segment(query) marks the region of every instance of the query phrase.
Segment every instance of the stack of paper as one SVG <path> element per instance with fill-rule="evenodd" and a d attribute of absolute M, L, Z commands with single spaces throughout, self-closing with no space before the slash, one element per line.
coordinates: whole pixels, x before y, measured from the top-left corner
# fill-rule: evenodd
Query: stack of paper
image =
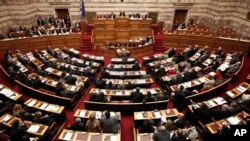
<path fill-rule="evenodd" d="M 216 104 L 211 100 L 208 101 L 208 102 L 211 106 L 212 107 L 216 106 Z"/>
<path fill-rule="evenodd" d="M 139 119 L 143 119 L 143 114 L 140 112 L 137 113 L 137 118 Z"/>
<path fill-rule="evenodd" d="M 56 105 L 52 105 L 52 106 L 51 110 L 54 111 L 58 111 L 60 107 Z"/>
<path fill-rule="evenodd" d="M 34 133 L 38 131 L 40 127 L 39 125 L 31 125 L 29 129 L 26 131 Z"/>
<path fill-rule="evenodd" d="M 115 116 L 115 112 L 110 112 L 110 116 L 113 117 Z"/>
<path fill-rule="evenodd" d="M 117 137 L 115 135 L 111 135 L 110 137 L 110 141 L 117 141 Z"/>
<path fill-rule="evenodd" d="M 30 107 L 34 106 L 34 103 L 35 105 L 37 101 L 36 100 L 32 100 L 32 101 L 28 103 L 29 108 Z"/>
<path fill-rule="evenodd" d="M 246 91 L 248 89 L 242 86 L 240 86 L 238 87 L 244 91 Z"/>
<path fill-rule="evenodd" d="M 234 95 L 231 91 L 228 91 L 225 93 L 231 97 L 234 97 Z"/>
<path fill-rule="evenodd" d="M 228 120 L 226 121 L 230 122 L 231 125 L 235 125 L 239 124 L 240 120 L 236 117 L 230 117 L 226 119 Z"/>
<path fill-rule="evenodd" d="M 48 105 L 48 103 L 43 103 L 39 108 L 44 110 Z"/>
<path fill-rule="evenodd" d="M 159 112 L 154 112 L 155 117 L 157 118 L 161 118 L 161 113 Z"/>
<path fill-rule="evenodd" d="M 71 140 L 72 136 L 73 136 L 73 132 L 67 132 L 64 138 L 64 140 L 68 140 L 67 141 Z"/>
<path fill-rule="evenodd" d="M 2 120 L 1 122 L 5 122 L 9 121 L 12 117 L 11 115 L 6 115 Z"/>
<path fill-rule="evenodd" d="M 81 110 L 79 114 L 79 117 L 85 117 L 86 110 Z"/>
<path fill-rule="evenodd" d="M 101 119 L 101 117 L 102 113 L 98 111 L 97 113 L 96 111 L 96 119 Z"/>
<path fill-rule="evenodd" d="M 48 105 L 45 110 L 50 111 L 51 111 L 52 107 L 52 105 Z"/>

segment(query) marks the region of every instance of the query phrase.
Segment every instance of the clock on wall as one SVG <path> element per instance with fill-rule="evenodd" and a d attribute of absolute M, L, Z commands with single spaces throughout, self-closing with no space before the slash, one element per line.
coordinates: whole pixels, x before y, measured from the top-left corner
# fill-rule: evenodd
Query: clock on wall
<path fill-rule="evenodd" d="M 247 15 L 247 19 L 250 20 L 250 10 Z"/>

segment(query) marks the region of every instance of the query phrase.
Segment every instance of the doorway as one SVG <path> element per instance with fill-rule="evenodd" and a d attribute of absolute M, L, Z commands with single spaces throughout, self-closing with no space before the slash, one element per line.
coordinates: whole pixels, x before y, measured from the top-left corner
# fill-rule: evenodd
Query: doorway
<path fill-rule="evenodd" d="M 59 19 L 66 17 L 68 14 L 69 16 L 69 12 L 68 9 L 55 9 L 56 15 Z"/>
<path fill-rule="evenodd" d="M 186 23 L 185 23 L 188 11 L 187 9 L 177 9 L 179 10 L 175 10 L 175 13 L 173 23 L 172 30 L 175 30 L 181 28 L 185 28 Z"/>

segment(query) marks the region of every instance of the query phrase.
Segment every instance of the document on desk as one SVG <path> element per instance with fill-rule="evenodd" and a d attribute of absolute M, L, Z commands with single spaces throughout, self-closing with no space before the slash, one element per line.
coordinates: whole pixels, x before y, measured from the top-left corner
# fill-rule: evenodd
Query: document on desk
<path fill-rule="evenodd" d="M 35 133 L 39 130 L 40 126 L 38 125 L 31 125 L 27 131 L 30 132 Z"/>
<path fill-rule="evenodd" d="M 211 100 L 208 101 L 208 102 L 211 106 L 212 107 L 216 106 L 216 104 Z"/>
<path fill-rule="evenodd" d="M 240 120 L 236 117 L 230 117 L 226 119 L 228 120 L 226 121 L 230 122 L 231 125 L 235 125 L 239 124 Z"/>
<path fill-rule="evenodd" d="M 239 86 L 239 87 L 242 91 L 246 91 L 248 89 L 242 86 Z"/>
<path fill-rule="evenodd" d="M 67 141 L 71 140 L 72 136 L 73 136 L 73 132 L 67 132 L 63 139 L 65 140 L 69 140 Z"/>
<path fill-rule="evenodd" d="M 117 91 L 115 95 L 122 95 L 122 91 Z"/>
<path fill-rule="evenodd" d="M 111 135 L 110 137 L 110 141 L 117 141 L 117 137 L 115 135 Z"/>
<path fill-rule="evenodd" d="M 58 111 L 60 107 L 56 105 L 52 105 L 52 106 L 51 110 L 56 112 L 57 111 Z"/>
<path fill-rule="evenodd" d="M 98 111 L 96 113 L 96 119 L 101 119 L 101 117 L 102 113 Z"/>
<path fill-rule="evenodd" d="M 1 122 L 5 122 L 9 121 L 12 117 L 11 115 L 6 115 L 1 121 Z"/>
<path fill-rule="evenodd" d="M 245 90 L 240 87 L 235 88 L 242 93 L 245 92 L 243 91 Z"/>
<path fill-rule="evenodd" d="M 5 88 L 3 88 L 0 92 L 2 94 L 8 97 L 12 95 L 14 92 L 12 90 Z"/>
<path fill-rule="evenodd" d="M 37 101 L 35 100 L 33 100 L 27 104 L 29 105 L 27 106 L 31 107 L 35 105 Z"/>
<path fill-rule="evenodd" d="M 213 100 L 220 105 L 224 104 L 224 102 L 217 98 Z"/>
<path fill-rule="evenodd" d="M 115 116 L 115 112 L 110 112 L 110 116 L 113 117 Z"/>
<path fill-rule="evenodd" d="M 144 119 L 143 116 L 142 112 L 137 112 L 136 117 L 137 115 L 137 119 Z"/>
<path fill-rule="evenodd" d="M 51 111 L 52 107 L 52 105 L 48 105 L 45 110 L 50 111 Z"/>
<path fill-rule="evenodd" d="M 0 89 L 4 88 L 2 87 L 4 86 L 0 84 Z"/>
<path fill-rule="evenodd" d="M 231 97 L 234 97 L 234 95 L 231 91 L 228 91 L 225 93 Z"/>
<path fill-rule="evenodd" d="M 161 113 L 159 112 L 154 112 L 155 117 L 157 118 L 161 118 Z"/>
<path fill-rule="evenodd" d="M 138 79 L 136 83 L 141 84 L 146 83 L 145 79 L 140 79 L 139 81 Z"/>
<path fill-rule="evenodd" d="M 79 117 L 85 117 L 86 110 L 81 110 L 79 114 Z"/>
<path fill-rule="evenodd" d="M 39 108 L 44 110 L 48 105 L 48 103 L 43 103 Z"/>

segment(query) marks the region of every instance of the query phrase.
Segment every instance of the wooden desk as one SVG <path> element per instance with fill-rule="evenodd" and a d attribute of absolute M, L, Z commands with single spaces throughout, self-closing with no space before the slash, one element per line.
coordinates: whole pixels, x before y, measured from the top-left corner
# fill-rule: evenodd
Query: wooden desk
<path fill-rule="evenodd" d="M 28 53 L 27 54 L 27 55 L 31 62 L 34 66 L 35 68 L 39 68 L 37 67 L 42 68 L 44 65 L 41 61 L 34 57 L 32 53 L 30 52 Z"/>
<path fill-rule="evenodd" d="M 104 79 L 106 80 L 106 84 L 108 84 L 111 80 L 112 84 L 117 85 L 119 84 L 124 85 L 128 84 L 129 81 L 133 84 L 137 86 L 146 86 L 150 85 L 154 82 L 152 78 L 148 78 L 144 79 Z"/>
<path fill-rule="evenodd" d="M 88 61 L 80 59 L 74 57 L 70 59 L 72 60 L 71 61 L 78 63 L 85 66 L 90 66 L 90 63 L 92 67 L 99 68 L 101 65 L 102 64 L 94 61 L 96 60 L 92 60 Z"/>
<path fill-rule="evenodd" d="M 103 114 L 103 111 L 97 111 L 82 109 L 77 109 L 75 113 L 74 112 L 74 116 L 75 118 L 79 117 L 80 118 L 84 118 L 89 119 L 90 115 L 95 112 L 96 114 L 96 119 L 101 119 L 101 115 Z M 121 113 L 119 112 L 110 112 L 111 117 L 112 116 L 115 116 L 115 114 L 117 115 L 119 120 L 121 120 Z"/>
<path fill-rule="evenodd" d="M 107 70 L 107 72 L 109 72 L 110 77 L 113 78 L 141 78 L 142 76 L 147 74 L 147 72 L 145 71 L 113 71 Z"/>
<path fill-rule="evenodd" d="M 228 38 L 224 38 L 209 36 L 204 36 L 184 34 L 176 34 L 164 33 L 164 46 L 168 48 L 172 47 L 176 47 L 179 50 L 181 50 L 185 48 L 190 45 L 196 45 L 196 44 L 200 46 L 209 46 L 210 50 L 217 50 L 218 47 L 222 47 L 222 49 L 226 52 L 234 52 L 241 51 L 245 53 L 245 54 L 249 53 L 250 49 L 250 43 L 249 41 L 237 40 Z"/>
<path fill-rule="evenodd" d="M 193 112 L 193 107 L 198 108 L 199 108 L 198 104 L 201 103 L 205 103 L 208 107 L 210 109 L 224 104 L 228 102 L 223 98 L 221 97 L 215 97 L 217 98 L 213 98 L 205 101 L 200 102 L 196 104 L 188 105 L 189 110 L 193 113 L 194 111 Z"/>
<path fill-rule="evenodd" d="M 87 54 L 84 54 L 82 55 L 84 59 L 90 60 L 98 62 L 102 64 L 104 64 L 104 56 L 99 56 Z"/>
<path fill-rule="evenodd" d="M 5 40 L 0 41 L 0 54 L 2 54 L 8 49 L 9 49 L 13 52 L 17 50 L 17 49 L 24 53 L 36 50 L 41 50 L 47 47 L 47 46 L 51 46 L 53 48 L 61 48 L 65 46 L 69 47 L 73 47 L 76 48 L 82 46 L 83 42 L 82 41 L 82 34 L 78 33 L 71 33 L 73 34 L 63 35 L 49 36 L 31 37 L 23 38 L 21 39 Z"/>
<path fill-rule="evenodd" d="M 27 100 L 24 104 L 30 107 L 31 107 L 45 111 L 52 113 L 58 114 L 62 114 L 63 110 L 64 112 L 65 107 L 63 106 L 52 104 L 51 104 L 47 102 L 40 101 L 36 99 L 31 98 Z"/>
<path fill-rule="evenodd" d="M 136 60 L 136 58 L 127 58 L 127 61 L 125 62 L 123 62 L 122 58 L 111 58 L 111 62 L 115 64 L 120 64 L 124 63 L 129 64 L 134 63 Z"/>
<path fill-rule="evenodd" d="M 57 80 L 53 80 L 53 79 L 41 76 L 38 76 L 41 78 L 41 82 L 47 86 L 53 89 L 55 89 L 58 82 Z M 64 84 L 66 85 L 66 89 L 73 92 L 79 92 L 81 89 L 82 88 L 74 85 Z M 36 79 L 37 74 L 36 73 L 32 73 L 28 75 L 28 78 L 32 79 Z"/>
<path fill-rule="evenodd" d="M 137 141 L 154 141 L 153 138 L 153 133 L 136 133 L 136 137 Z"/>
<path fill-rule="evenodd" d="M 133 70 L 133 64 L 108 64 L 107 68 L 110 70 L 114 70 L 119 71 L 124 70 L 128 71 L 129 70 Z M 139 66 L 141 67 L 140 63 Z"/>
<path fill-rule="evenodd" d="M 176 108 L 172 108 L 172 109 L 159 110 L 155 111 L 148 111 L 134 112 L 134 120 L 138 120 L 153 119 L 158 119 L 162 117 L 166 117 L 169 118 L 173 117 L 177 117 L 179 113 L 177 109 Z"/>
<path fill-rule="evenodd" d="M 40 124 L 25 120 L 23 120 L 23 122 L 28 128 L 26 131 L 28 133 L 38 136 L 43 136 L 48 129 L 49 127 L 46 125 Z M 20 118 L 16 117 L 13 116 L 9 114 L 7 114 L 3 115 L 0 119 L 1 124 L 2 124 L 10 128 L 12 127 L 12 123 L 16 120 L 22 121 Z M 34 130 L 31 129 L 34 128 Z"/>
<path fill-rule="evenodd" d="M 102 92 L 106 95 L 111 96 L 126 96 L 130 97 L 131 93 L 136 90 L 112 90 L 104 89 L 92 88 L 90 91 L 90 93 L 95 91 L 98 92 Z M 163 92 L 158 88 L 148 88 L 146 89 L 140 89 L 140 93 L 141 91 L 143 95 L 147 95 L 147 92 L 150 91 L 152 95 L 162 94 L 161 93 Z"/>
<path fill-rule="evenodd" d="M 9 99 L 16 101 L 20 101 L 18 100 L 22 99 L 22 94 L 20 94 L 10 89 L 3 84 L 0 84 L 0 94 L 8 98 Z"/>
<path fill-rule="evenodd" d="M 101 133 L 103 134 L 99 133 L 83 132 L 69 130 L 65 129 L 63 129 L 63 130 L 59 136 L 58 139 L 64 141 L 70 141 L 68 140 L 73 141 L 120 141 L 121 139 L 120 134 L 115 134 Z"/>
<path fill-rule="evenodd" d="M 241 112 L 235 115 L 221 120 L 206 124 L 206 126 L 211 134 L 213 134 L 217 133 L 218 129 L 222 127 L 222 123 L 225 122 L 226 122 L 230 125 L 235 125 L 239 124 L 239 122 L 243 120 L 245 116 L 249 116 L 249 114 L 244 111 Z"/>
<path fill-rule="evenodd" d="M 250 88 L 250 84 L 246 83 L 247 82 L 242 82 L 242 83 L 238 85 L 238 86 L 233 89 L 226 92 L 226 96 L 232 99 L 234 99 L 238 97 L 248 90 Z"/>

